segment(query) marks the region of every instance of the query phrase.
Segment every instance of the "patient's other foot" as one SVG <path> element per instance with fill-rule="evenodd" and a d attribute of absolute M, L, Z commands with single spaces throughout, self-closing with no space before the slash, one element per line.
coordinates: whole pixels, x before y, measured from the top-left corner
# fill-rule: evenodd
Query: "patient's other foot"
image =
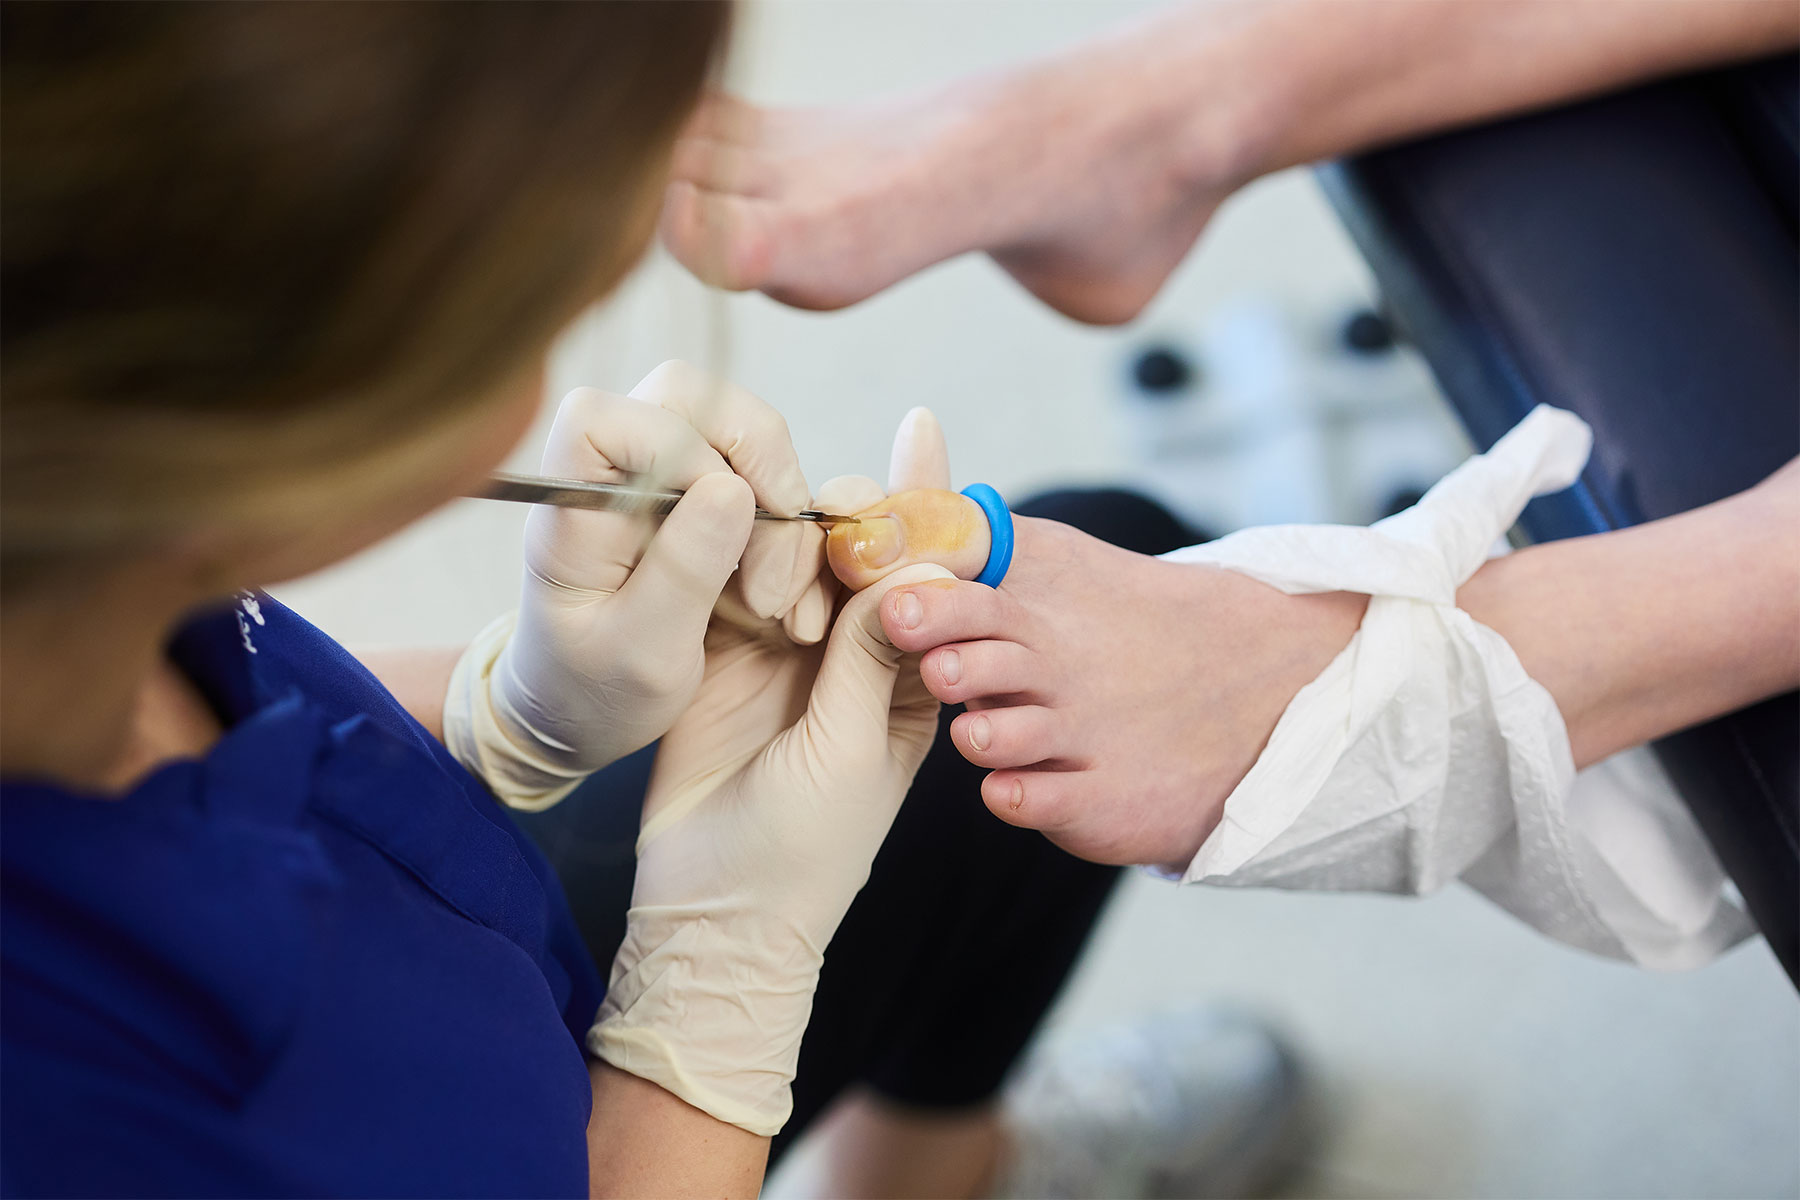
<path fill-rule="evenodd" d="M 934 263 L 971 250 L 984 250 L 1043 302 L 1080 321 L 1116 324 L 1137 315 L 1190 248 L 1220 200 L 1241 180 L 1230 165 L 1244 156 L 1227 133 L 1230 104 L 1195 102 L 1196 51 L 1154 22 L 1042 62 L 896 99 L 833 110 L 763 110 L 720 95 L 704 104 L 679 146 L 663 220 L 664 240 L 679 259 L 704 280 L 730 289 L 757 289 L 798 308 L 831 309 L 854 303 Z"/>
<path fill-rule="evenodd" d="M 1041 830 L 1072 853 L 1099 861 L 1184 867 L 1216 824 L 1223 802 L 1259 755 L 1288 701 L 1345 647 L 1360 622 L 1367 597 L 1343 593 L 1294 597 L 1226 569 L 1170 562 L 1124 551 L 1056 522 L 1016 517 L 1016 551 L 1011 571 L 998 589 L 956 580 L 898 588 L 882 600 L 883 626 L 898 647 L 922 652 L 921 677 L 940 701 L 969 705 L 950 727 L 958 751 L 976 765 L 993 768 L 981 790 L 987 807 L 1008 822 Z"/>

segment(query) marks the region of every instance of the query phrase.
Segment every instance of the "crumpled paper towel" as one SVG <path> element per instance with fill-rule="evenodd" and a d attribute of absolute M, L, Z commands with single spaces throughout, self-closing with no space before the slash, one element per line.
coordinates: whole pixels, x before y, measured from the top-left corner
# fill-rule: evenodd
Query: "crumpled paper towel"
<path fill-rule="evenodd" d="M 1361 628 L 1337 658 L 1290 702 L 1262 754 L 1226 802 L 1222 818 L 1182 876 L 1183 882 L 1427 894 L 1458 877 L 1548 937 L 1603 955 L 1670 970 L 1707 962 L 1754 930 L 1726 893 L 1724 872 L 1648 750 L 1618 756 L 1576 775 L 1563 719 L 1549 693 L 1527 675 L 1505 639 L 1455 607 L 1455 589 L 1479 568 L 1530 498 L 1574 483 L 1591 449 L 1592 431 L 1573 413 L 1540 405 L 1492 448 L 1447 475 L 1415 506 L 1369 527 L 1277 526 L 1253 528 L 1163 557 L 1232 569 L 1292 594 L 1348 590 L 1371 596 Z"/>

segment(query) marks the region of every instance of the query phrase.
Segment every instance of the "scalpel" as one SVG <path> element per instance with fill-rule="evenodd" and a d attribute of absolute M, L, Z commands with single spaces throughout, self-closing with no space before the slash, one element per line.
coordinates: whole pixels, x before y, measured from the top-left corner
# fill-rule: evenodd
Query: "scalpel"
<path fill-rule="evenodd" d="M 542 504 L 573 508 L 610 511 L 647 516 L 667 515 L 685 494 L 680 491 L 647 488 L 631 485 L 545 477 L 496 471 L 482 488 L 469 494 L 475 498 Z M 858 518 L 807 509 L 789 517 L 758 508 L 754 516 L 762 520 L 803 520 L 824 526 L 859 522 Z"/>

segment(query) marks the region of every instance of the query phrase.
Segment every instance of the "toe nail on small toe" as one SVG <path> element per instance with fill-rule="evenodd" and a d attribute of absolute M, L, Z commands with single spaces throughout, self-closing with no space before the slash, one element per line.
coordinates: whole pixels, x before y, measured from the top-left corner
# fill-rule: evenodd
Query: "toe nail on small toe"
<path fill-rule="evenodd" d="M 905 629 L 916 629 L 922 620 L 922 606 L 917 596 L 910 592 L 902 592 L 897 597 L 895 603 L 895 613 L 898 623 Z"/>
<path fill-rule="evenodd" d="M 991 722 L 985 717 L 978 717 L 969 724 L 968 738 L 972 747 L 977 750 L 986 750 L 989 746 L 991 735 Z"/>

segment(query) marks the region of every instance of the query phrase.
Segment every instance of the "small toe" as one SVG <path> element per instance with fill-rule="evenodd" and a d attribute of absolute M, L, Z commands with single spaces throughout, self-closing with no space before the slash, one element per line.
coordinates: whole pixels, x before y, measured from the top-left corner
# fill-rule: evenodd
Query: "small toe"
<path fill-rule="evenodd" d="M 951 736 L 957 748 L 970 763 L 991 768 L 1020 767 L 1064 756 L 1065 747 L 1061 746 L 1062 722 L 1058 711 L 1041 706 L 1026 705 L 966 712 L 951 723 Z"/>
<path fill-rule="evenodd" d="M 1075 788 L 1074 773 L 1048 770 L 1009 770 L 996 770 L 985 777 L 980 788 L 983 801 L 993 814 L 1009 824 L 1046 831 L 1056 829 L 1068 820 Z"/>
<path fill-rule="evenodd" d="M 921 676 L 928 690 L 943 703 L 957 704 L 999 696 L 1035 697 L 1038 693 L 1038 675 L 1042 665 L 1034 652 L 1014 642 L 998 640 L 987 640 L 941 646 L 926 653 L 921 663 Z"/>
<path fill-rule="evenodd" d="M 1007 631 L 1021 623 L 1016 601 L 999 590 L 964 580 L 941 580 L 896 589 L 884 597 L 881 614 L 883 626 L 893 644 L 906 652 L 924 651 L 948 643 L 1008 637 Z"/>

